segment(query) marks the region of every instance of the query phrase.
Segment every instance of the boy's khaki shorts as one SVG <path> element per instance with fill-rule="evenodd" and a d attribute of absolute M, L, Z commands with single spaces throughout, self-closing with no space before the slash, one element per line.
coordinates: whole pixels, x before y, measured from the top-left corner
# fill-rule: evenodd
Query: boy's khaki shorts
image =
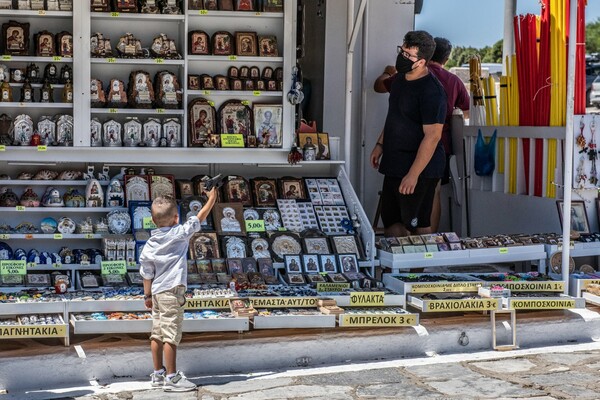
<path fill-rule="evenodd" d="M 180 285 L 169 290 L 153 295 L 152 300 L 153 300 L 152 311 L 153 324 L 150 339 L 168 343 L 178 346 L 182 336 L 182 326 L 185 301 L 185 287 Z"/>

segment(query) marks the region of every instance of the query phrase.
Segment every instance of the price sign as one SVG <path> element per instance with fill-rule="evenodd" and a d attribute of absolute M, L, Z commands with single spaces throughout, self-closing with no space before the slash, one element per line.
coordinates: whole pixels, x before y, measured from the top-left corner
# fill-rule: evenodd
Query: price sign
<path fill-rule="evenodd" d="M 39 152 L 43 152 L 47 151 L 47 146 L 45 145 L 38 145 L 37 147 L 37 151 Z"/>
<path fill-rule="evenodd" d="M 154 223 L 151 216 L 149 217 L 143 217 L 143 229 L 156 229 L 157 227 Z"/>
<path fill-rule="evenodd" d="M 26 234 L 25 237 L 25 239 L 29 240 L 33 239 L 33 234 Z"/>
<path fill-rule="evenodd" d="M 8 240 L 10 239 L 10 235 L 8 234 L 0 234 L 0 240 Z"/>
<path fill-rule="evenodd" d="M 429 253 L 424 253 L 424 258 L 427 259 L 433 259 L 434 256 L 433 253 L 427 252 Z"/>
<path fill-rule="evenodd" d="M 203 93 L 205 95 L 211 95 L 211 91 L 207 90 L 204 90 Z"/>
<path fill-rule="evenodd" d="M 116 58 L 111 57 L 106 59 L 108 63 L 114 63 L 116 62 Z"/>
<path fill-rule="evenodd" d="M 247 232 L 263 232 L 266 230 L 264 220 L 246 220 L 245 223 Z"/>
<path fill-rule="evenodd" d="M 165 110 L 162 108 L 157 108 L 156 111 L 156 113 L 161 114 L 165 113 Z"/>
<path fill-rule="evenodd" d="M 55 233 L 53 237 L 55 240 L 59 240 L 63 239 L 63 235 L 59 233 Z"/>
<path fill-rule="evenodd" d="M 229 58 L 229 60 L 233 60 L 231 61 L 237 60 L 237 56 L 233 55 L 230 55 Z"/>
<path fill-rule="evenodd" d="M 244 138 L 242 134 L 221 134 L 221 146 L 224 148 L 243 148 L 244 146 Z"/>
<path fill-rule="evenodd" d="M 260 12 L 256 12 L 255 14 L 256 16 L 260 16 L 262 14 Z"/>
<path fill-rule="evenodd" d="M 350 295 L 350 306 L 384 306 L 384 292 L 352 292 Z"/>
<path fill-rule="evenodd" d="M 241 103 L 244 105 L 249 106 L 250 104 L 251 103 L 247 100 L 243 100 Z"/>
<path fill-rule="evenodd" d="M 215 104 L 214 101 L 210 101 L 208 102 L 211 107 L 214 107 Z"/>
<path fill-rule="evenodd" d="M 2 260 L 0 263 L 0 275 L 26 275 L 26 261 L 22 260 Z"/>
<path fill-rule="evenodd" d="M 62 264 L 58 263 L 54 263 L 52 264 L 53 268 L 61 268 L 62 266 Z"/>
<path fill-rule="evenodd" d="M 38 15 L 43 16 L 47 15 L 46 12 L 46 10 L 38 10 Z"/>
<path fill-rule="evenodd" d="M 10 55 L 3 55 L 2 58 L 3 61 L 8 61 L 12 59 L 12 56 Z"/>
<path fill-rule="evenodd" d="M 86 239 L 94 239 L 94 234 L 85 234 L 84 237 Z"/>
<path fill-rule="evenodd" d="M 120 13 L 118 12 L 111 12 L 111 17 L 119 17 L 120 15 Z"/>
<path fill-rule="evenodd" d="M 260 91 L 253 91 L 253 96 L 261 96 L 262 94 L 262 92 Z"/>
<path fill-rule="evenodd" d="M 155 58 L 155 63 L 158 64 L 162 64 L 164 63 L 164 59 L 162 58 Z"/>
<path fill-rule="evenodd" d="M 122 260 L 118 261 L 101 261 L 101 275 L 108 275 L 113 274 L 122 275 L 126 274 L 127 269 L 126 260 Z"/>
<path fill-rule="evenodd" d="M 25 211 L 26 209 L 26 207 L 24 206 L 16 206 L 16 211 Z"/>
<path fill-rule="evenodd" d="M 109 111 L 109 113 L 118 113 L 118 109 L 114 108 L 110 108 Z"/>
<path fill-rule="evenodd" d="M 4 152 L 5 150 L 6 152 L 6 146 L 4 145 L 0 145 L 0 151 Z"/>
<path fill-rule="evenodd" d="M 199 10 L 199 15 L 208 15 L 209 13 L 209 11 L 204 9 L 203 10 Z"/>
<path fill-rule="evenodd" d="M 508 254 L 508 248 L 499 248 L 499 254 Z"/>
<path fill-rule="evenodd" d="M 57 61 L 58 62 L 62 61 L 62 57 L 60 56 L 53 56 L 53 61 Z"/>

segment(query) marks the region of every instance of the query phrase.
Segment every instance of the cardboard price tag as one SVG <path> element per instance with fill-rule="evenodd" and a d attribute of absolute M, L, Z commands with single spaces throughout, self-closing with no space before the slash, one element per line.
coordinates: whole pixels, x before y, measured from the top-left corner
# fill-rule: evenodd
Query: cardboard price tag
<path fill-rule="evenodd" d="M 243 148 L 244 146 L 244 138 L 242 134 L 221 134 L 221 146 L 224 148 Z"/>
<path fill-rule="evenodd" d="M 156 229 L 157 227 L 154 223 L 151 216 L 149 217 L 143 217 L 143 229 Z"/>
<path fill-rule="evenodd" d="M 26 260 L 2 260 L 0 263 L 0 275 L 26 275 Z"/>
<path fill-rule="evenodd" d="M 113 274 L 120 275 L 125 275 L 127 271 L 127 266 L 125 260 L 121 260 L 117 261 L 101 261 L 101 275 L 109 275 Z"/>
<path fill-rule="evenodd" d="M 266 230 L 264 220 L 246 220 L 245 223 L 247 232 L 263 232 Z"/>

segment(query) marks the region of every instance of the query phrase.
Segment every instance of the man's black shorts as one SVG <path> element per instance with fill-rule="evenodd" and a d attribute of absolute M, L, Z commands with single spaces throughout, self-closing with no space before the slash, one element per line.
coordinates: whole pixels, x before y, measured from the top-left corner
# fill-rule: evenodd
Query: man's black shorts
<path fill-rule="evenodd" d="M 435 191 L 440 178 L 419 178 L 413 194 L 409 195 L 400 194 L 398 191 L 402 178 L 386 177 L 383 184 L 381 216 L 385 228 L 389 227 L 397 223 L 402 223 L 408 231 L 413 231 L 417 228 L 425 228 L 431 226 L 430 219 Z"/>

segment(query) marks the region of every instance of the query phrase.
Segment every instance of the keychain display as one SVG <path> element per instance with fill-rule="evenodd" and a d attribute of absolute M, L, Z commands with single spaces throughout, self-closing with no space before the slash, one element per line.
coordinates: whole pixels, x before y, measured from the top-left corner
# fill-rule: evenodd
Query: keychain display
<path fill-rule="evenodd" d="M 598 170 L 598 145 L 596 135 L 597 124 L 595 115 L 583 115 L 579 117 L 579 123 L 574 133 L 575 141 L 573 148 L 573 153 L 574 166 L 573 175 L 573 187 L 579 189 L 595 189 L 599 186 L 600 180 L 600 174 Z"/>

